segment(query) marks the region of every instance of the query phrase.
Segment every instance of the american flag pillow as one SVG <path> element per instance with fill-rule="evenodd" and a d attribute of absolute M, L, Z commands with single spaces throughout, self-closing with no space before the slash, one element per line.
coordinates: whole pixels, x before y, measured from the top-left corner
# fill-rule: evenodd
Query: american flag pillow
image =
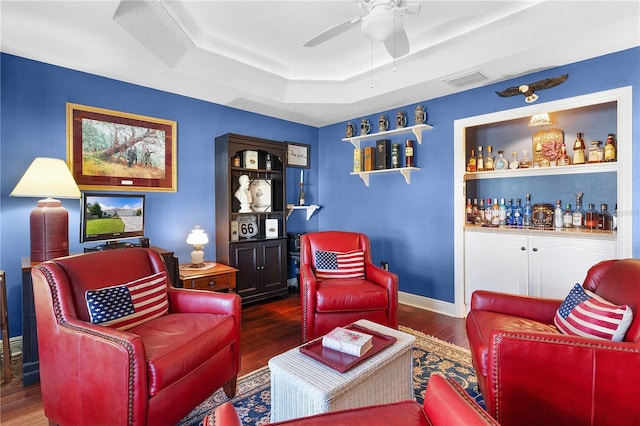
<path fill-rule="evenodd" d="M 633 319 L 633 313 L 630 307 L 626 305 L 618 306 L 585 289 L 580 284 L 576 284 L 555 314 L 554 322 L 559 331 L 564 334 L 616 341 L 622 341 Z"/>
<path fill-rule="evenodd" d="M 167 282 L 167 275 L 165 271 L 124 284 L 84 292 L 90 317 L 92 323 L 115 328 L 121 330 L 129 329 L 168 313 Z"/>
<path fill-rule="evenodd" d="M 364 278 L 364 252 L 361 250 L 356 250 L 352 251 L 346 252 L 315 251 L 315 267 L 316 271 L 315 275 L 318 280 L 340 278 L 338 279 L 351 278 Z"/>

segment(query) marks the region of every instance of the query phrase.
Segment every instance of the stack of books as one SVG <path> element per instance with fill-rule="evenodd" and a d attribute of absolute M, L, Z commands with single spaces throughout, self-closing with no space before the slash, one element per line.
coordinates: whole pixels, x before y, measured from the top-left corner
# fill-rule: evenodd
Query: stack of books
<path fill-rule="evenodd" d="M 373 336 L 346 328 L 342 327 L 337 327 L 322 338 L 322 346 L 328 348 L 359 357 L 364 355 L 369 350 L 373 347 Z"/>

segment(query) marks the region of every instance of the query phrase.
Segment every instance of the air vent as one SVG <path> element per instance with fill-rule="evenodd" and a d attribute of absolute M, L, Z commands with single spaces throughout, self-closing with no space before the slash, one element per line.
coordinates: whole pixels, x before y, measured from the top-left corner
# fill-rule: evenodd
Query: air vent
<path fill-rule="evenodd" d="M 486 76 L 481 73 L 477 71 L 476 71 L 442 80 L 446 83 L 456 88 L 463 88 L 479 82 L 489 80 Z"/>

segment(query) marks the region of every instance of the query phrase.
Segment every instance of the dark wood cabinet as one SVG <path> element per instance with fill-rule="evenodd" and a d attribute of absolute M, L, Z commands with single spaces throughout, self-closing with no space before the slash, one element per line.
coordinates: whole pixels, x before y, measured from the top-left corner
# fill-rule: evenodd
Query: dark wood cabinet
<path fill-rule="evenodd" d="M 39 360 L 37 336 L 36 319 L 33 294 L 33 288 L 31 278 L 31 269 L 43 262 L 31 262 L 30 257 L 22 257 L 23 312 L 22 310 L 23 321 L 23 386 L 27 386 L 35 383 L 39 383 L 40 379 L 39 372 Z M 178 259 L 174 256 L 174 252 L 158 247 L 149 247 L 161 255 L 164 260 L 166 267 L 168 276 L 174 285 L 181 283 L 178 277 Z M 94 250 L 88 248 L 85 252 Z"/>
<path fill-rule="evenodd" d="M 216 189 L 215 213 L 216 217 L 216 245 L 217 261 L 227 264 L 238 269 L 236 284 L 236 291 L 242 298 L 243 304 L 276 296 L 288 296 L 286 273 L 286 246 L 285 157 L 285 143 L 235 134 L 225 134 L 215 139 Z M 252 202 L 241 204 L 235 193 L 242 187 L 243 180 L 248 183 Z"/>

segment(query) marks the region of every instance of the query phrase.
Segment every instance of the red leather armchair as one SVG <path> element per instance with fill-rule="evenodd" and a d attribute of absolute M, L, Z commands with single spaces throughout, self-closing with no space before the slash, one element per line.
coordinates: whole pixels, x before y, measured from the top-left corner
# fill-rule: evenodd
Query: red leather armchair
<path fill-rule="evenodd" d="M 640 378 L 640 260 L 635 259 L 601 261 L 590 269 L 583 284 L 584 288 L 617 305 L 629 305 L 635 316 L 622 343 L 560 334 L 554 324 L 554 315 L 563 301 L 502 294 L 486 291 L 477 291 L 472 295 L 471 308 L 466 320 L 466 327 L 479 385 L 489 411 L 501 425 L 640 425 L 640 406 L 637 388 Z"/>
<path fill-rule="evenodd" d="M 91 323 L 84 292 L 126 283 L 164 271 L 165 267 L 161 257 L 151 249 L 131 248 L 88 253 L 44 262 L 32 269 L 39 351 L 41 386 L 45 416 L 53 423 L 67 425 L 174 425 L 222 385 L 228 396 L 235 396 L 236 380 L 240 365 L 240 300 L 238 295 L 179 289 L 166 285 L 168 313 L 125 331 Z"/>
<path fill-rule="evenodd" d="M 300 243 L 301 257 L 300 266 L 303 343 L 325 334 L 338 326 L 344 326 L 360 319 L 365 319 L 397 329 L 397 304 L 398 282 L 397 276 L 371 263 L 370 245 L 368 237 L 361 233 L 336 231 L 301 234 Z M 315 255 L 317 251 L 344 253 L 352 251 L 364 251 L 364 278 L 334 278 L 321 280 L 316 277 L 317 265 Z"/>
<path fill-rule="evenodd" d="M 328 426 L 344 425 L 355 426 L 386 426 L 393 425 L 412 426 L 416 425 L 433 426 L 444 426 L 463 425 L 467 426 L 498 425 L 466 392 L 458 383 L 451 379 L 446 379 L 442 376 L 435 374 L 430 377 L 426 390 L 424 402 L 422 406 L 415 401 L 405 401 L 381 405 L 332 412 L 275 423 L 273 425 Z M 215 412 L 215 426 L 241 426 L 242 424 L 232 404 L 228 402 L 218 407 Z"/>

